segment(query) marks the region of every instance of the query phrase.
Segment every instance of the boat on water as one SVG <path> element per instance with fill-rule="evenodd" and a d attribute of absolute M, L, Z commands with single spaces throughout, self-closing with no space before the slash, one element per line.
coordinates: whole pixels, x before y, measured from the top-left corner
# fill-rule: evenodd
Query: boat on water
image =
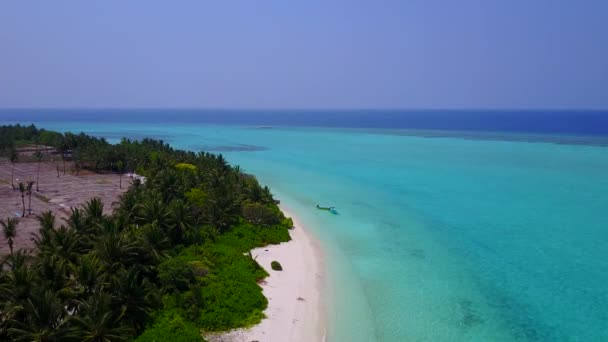
<path fill-rule="evenodd" d="M 334 214 L 337 214 L 337 210 L 336 212 L 335 207 L 327 207 L 321 206 L 317 204 L 316 207 L 317 209 L 322 210 L 328 211 Z"/>
<path fill-rule="evenodd" d="M 325 207 L 318 205 L 316 205 L 317 209 L 323 210 L 327 210 L 328 211 L 333 209 L 335 207 Z"/>

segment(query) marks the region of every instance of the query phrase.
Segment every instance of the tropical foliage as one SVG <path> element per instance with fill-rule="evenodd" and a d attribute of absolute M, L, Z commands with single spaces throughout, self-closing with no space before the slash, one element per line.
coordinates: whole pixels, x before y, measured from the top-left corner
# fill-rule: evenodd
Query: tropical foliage
<path fill-rule="evenodd" d="M 277 261 L 272 261 L 271 264 L 271 268 L 276 271 L 282 271 L 283 269 L 281 264 Z"/>
<path fill-rule="evenodd" d="M 146 177 L 145 183 L 135 181 L 121 197 L 111 215 L 103 215 L 104 203 L 94 198 L 80 208 L 72 208 L 69 216 L 61 222 L 50 211 L 39 215 L 40 230 L 33 238 L 36 248 L 32 251 L 12 250 L 12 240 L 18 227 L 16 220 L 2 220 L 5 237 L 11 239 L 11 252 L 0 261 L 0 341 L 202 341 L 201 331 L 222 330 L 259 323 L 267 303 L 257 282 L 268 275 L 247 253 L 251 248 L 289 240 L 288 230 L 292 224 L 278 209 L 268 188 L 260 186 L 255 178 L 228 164 L 221 155 L 176 150 L 161 141 L 146 139 L 139 141 L 124 140 L 115 145 L 88 135 L 61 134 L 37 129 L 32 126 L 2 126 L 0 130 L 4 148 L 36 140 L 56 147 L 65 160 L 72 160 L 81 167 L 96 171 L 133 170 Z"/>

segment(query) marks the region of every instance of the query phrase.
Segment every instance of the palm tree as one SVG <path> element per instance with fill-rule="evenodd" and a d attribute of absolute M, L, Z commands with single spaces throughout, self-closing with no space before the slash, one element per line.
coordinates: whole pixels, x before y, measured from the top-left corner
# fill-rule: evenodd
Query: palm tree
<path fill-rule="evenodd" d="M 39 150 L 35 152 L 34 155 L 36 157 L 38 165 L 37 166 L 37 173 L 36 188 L 36 192 L 39 192 L 39 182 L 40 170 L 41 162 L 43 158 L 43 154 Z"/>
<path fill-rule="evenodd" d="M 25 217 L 25 196 L 26 188 L 24 184 L 20 182 L 18 185 L 19 185 L 19 190 L 21 194 L 23 211 L 22 212 L 22 216 L 20 217 Z"/>
<path fill-rule="evenodd" d="M 93 253 L 99 260 L 102 268 L 104 272 L 103 279 L 111 285 L 115 285 L 118 281 L 118 272 L 132 265 L 137 264 L 145 252 L 135 243 L 128 238 L 125 234 L 115 233 L 109 233 L 103 235 L 99 240 L 94 249 Z"/>
<path fill-rule="evenodd" d="M 77 136 L 69 132 L 68 132 L 64 134 L 64 151 L 65 155 L 64 160 L 64 175 L 65 173 L 65 159 L 67 159 L 68 155 L 73 158 L 73 154 L 74 150 L 77 145 Z"/>
<path fill-rule="evenodd" d="M 61 153 L 61 155 L 63 166 L 63 175 L 65 175 L 66 171 L 66 161 L 68 150 L 69 149 L 67 139 L 63 136 L 62 135 L 58 143 L 59 144 L 58 148 Z"/>
<path fill-rule="evenodd" d="M 44 212 L 40 214 L 37 218 L 40 224 L 40 226 L 42 230 L 53 230 L 54 228 L 55 220 L 55 216 L 50 210 Z"/>
<path fill-rule="evenodd" d="M 18 310 L 19 316 L 27 318 L 25 320 L 21 319 L 13 319 L 9 320 L 10 327 L 7 331 L 14 341 L 38 341 L 42 342 L 51 341 L 63 341 L 67 336 L 67 331 L 65 323 L 65 319 L 66 313 L 63 304 L 57 295 L 50 290 L 40 288 L 35 291 L 20 305 Z"/>
<path fill-rule="evenodd" d="M 34 183 L 36 183 L 32 181 L 28 181 L 26 187 L 26 193 L 28 197 L 28 215 L 31 215 L 31 203 L 32 189 Z"/>
<path fill-rule="evenodd" d="M 169 212 L 159 193 L 152 193 L 136 205 L 134 209 L 136 213 L 135 218 L 135 222 L 139 224 L 143 224 L 156 222 L 163 230 L 169 225 Z"/>
<path fill-rule="evenodd" d="M 7 241 L 10 251 L 11 254 L 13 254 L 13 239 L 14 239 L 16 235 L 17 227 L 19 221 L 15 218 L 8 218 L 5 220 L 0 220 L 0 225 L 2 226 L 4 235 Z"/>
<path fill-rule="evenodd" d="M 9 273 L 2 268 L 0 268 L 0 300 L 3 304 L 3 310 L 0 311 L 0 340 L 5 341 L 9 340 L 8 332 L 7 331 L 8 327 L 7 320 L 11 318 L 13 314 L 14 310 L 9 303 L 12 293 L 11 285 L 10 283 L 11 281 Z"/>
<path fill-rule="evenodd" d="M 117 163 L 117 170 L 119 173 L 119 188 L 122 189 L 122 176 L 124 172 L 124 165 L 125 165 L 123 161 L 121 160 L 120 159 Z"/>
<path fill-rule="evenodd" d="M 142 331 L 153 309 L 160 304 L 160 300 L 157 294 L 156 288 L 145 277 L 141 277 L 140 273 L 134 266 L 127 271 L 122 272 L 118 287 L 115 292 L 114 307 L 119 307 L 123 321 L 127 322 L 131 328 L 138 332 Z"/>
<path fill-rule="evenodd" d="M 191 215 L 192 211 L 189 205 L 181 199 L 174 199 L 169 205 L 169 217 L 167 221 L 168 229 L 168 235 L 174 245 L 181 244 L 186 236 L 190 235 L 193 219 Z"/>
<path fill-rule="evenodd" d="M 98 221 L 103 218 L 103 209 L 104 207 L 102 202 L 99 198 L 95 197 L 86 202 L 83 207 L 86 218 L 88 222 Z"/>
<path fill-rule="evenodd" d="M 181 194 L 190 188 L 183 189 L 182 185 L 184 182 L 184 177 L 174 170 L 172 169 L 161 170 L 152 179 L 153 183 L 152 188 L 162 195 L 162 199 L 168 202 L 172 198 L 179 194 Z"/>
<path fill-rule="evenodd" d="M 79 174 L 80 169 L 85 165 L 86 165 L 86 154 L 81 153 L 81 151 L 76 149 L 72 151 L 72 159 L 74 163 L 74 166 L 76 170 L 76 176 L 80 175 Z"/>
<path fill-rule="evenodd" d="M 81 234 L 85 234 L 89 233 L 90 229 L 94 227 L 86 221 L 86 218 L 84 214 L 84 210 L 79 208 L 71 208 L 71 213 L 68 217 L 64 219 L 68 226 L 76 231 Z"/>
<path fill-rule="evenodd" d="M 121 341 L 128 340 L 131 330 L 121 325 L 120 322 L 121 317 L 116 317 L 112 311 L 111 295 L 104 293 L 99 293 L 85 301 L 81 301 L 77 310 L 78 314 L 71 317 L 72 326 L 72 331 L 70 335 L 76 340 L 86 342 L 98 342 Z"/>
<path fill-rule="evenodd" d="M 127 220 L 131 221 L 136 213 L 138 203 L 140 198 L 139 194 L 141 193 L 140 188 L 132 187 L 130 190 L 120 195 L 119 200 L 112 205 L 116 206 L 115 214 L 117 214 L 127 218 Z"/>
<path fill-rule="evenodd" d="M 54 255 L 50 253 L 41 253 L 33 264 L 38 277 L 37 282 L 37 287 L 51 290 L 58 293 L 63 298 L 67 298 L 71 297 L 69 286 L 69 262 L 58 255 Z"/>
<path fill-rule="evenodd" d="M 18 158 L 18 154 L 16 149 L 14 145 L 12 144 L 11 144 L 9 152 L 9 158 L 12 166 L 11 173 L 11 185 L 13 190 L 15 190 L 14 179 L 14 173 L 15 163 L 17 162 Z"/>
<path fill-rule="evenodd" d="M 37 246 L 38 247 L 40 256 L 44 256 L 55 257 L 68 263 L 75 263 L 81 255 L 85 253 L 85 251 L 81 243 L 81 238 L 77 232 L 73 229 L 62 226 L 57 229 L 45 232 L 44 235 L 40 233 L 41 238 Z"/>
<path fill-rule="evenodd" d="M 76 298 L 83 300 L 89 297 L 95 293 L 102 290 L 106 284 L 100 281 L 102 277 L 103 271 L 100 265 L 98 258 L 89 254 L 86 255 L 86 256 L 80 259 L 78 264 L 71 264 L 71 273 L 73 277 Z"/>
<path fill-rule="evenodd" d="M 27 254 L 23 250 L 19 249 L 6 257 L 4 262 L 7 267 L 3 267 L 7 272 L 1 294 L 3 299 L 8 305 L 21 302 L 29 297 L 32 291 L 32 289 L 36 287 L 36 283 L 34 270 L 26 265 Z M 0 312 L 7 308 L 6 305 Z"/>
<path fill-rule="evenodd" d="M 154 223 L 144 225 L 139 231 L 138 234 L 140 239 L 140 243 L 142 247 L 150 256 L 157 264 L 161 262 L 166 255 L 164 251 L 168 250 L 171 246 L 170 241 L 167 237 L 164 231 L 158 226 L 157 222 L 152 222 Z"/>

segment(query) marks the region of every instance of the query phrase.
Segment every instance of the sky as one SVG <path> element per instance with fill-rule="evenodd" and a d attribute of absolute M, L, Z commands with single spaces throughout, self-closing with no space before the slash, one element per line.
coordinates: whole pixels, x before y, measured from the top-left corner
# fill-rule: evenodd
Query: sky
<path fill-rule="evenodd" d="M 157 1 L 153 0 L 49 1 L 0 1 L 0 108 L 87 108 L 295 108 L 351 108 L 458 109 L 477 108 L 510 109 L 519 108 L 608 109 L 608 0 L 410 0 L 343 0 L 270 1 L 204 0 Z"/>

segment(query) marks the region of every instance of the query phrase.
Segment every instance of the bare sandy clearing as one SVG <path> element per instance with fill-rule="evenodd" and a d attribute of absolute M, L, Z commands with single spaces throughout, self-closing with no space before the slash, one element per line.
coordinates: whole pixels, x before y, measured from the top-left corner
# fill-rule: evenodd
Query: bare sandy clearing
<path fill-rule="evenodd" d="M 104 202 L 104 213 L 111 213 L 113 204 L 123 192 L 127 190 L 131 182 L 130 177 L 122 176 L 122 189 L 119 188 L 119 174 L 98 174 L 86 171 L 81 171 L 78 176 L 70 172 L 72 164 L 66 162 L 66 175 L 61 171 L 58 178 L 56 166 L 62 167 L 63 163 L 43 162 L 40 165 L 39 192 L 34 191 L 31 200 L 32 215 L 27 215 L 28 199 L 26 195 L 26 217 L 20 219 L 14 244 L 15 248 L 32 248 L 31 235 L 39 230 L 36 215 L 44 211 L 51 210 L 57 217 L 56 221 L 59 225 L 70 211 L 70 208 L 80 206 L 93 197 L 98 197 Z M 11 164 L 6 162 L 0 162 L 0 218 L 5 219 L 9 217 L 20 217 L 22 212 L 22 202 L 20 190 L 12 190 L 10 178 L 11 174 Z M 38 164 L 32 161 L 31 163 L 16 163 L 14 172 L 15 186 L 20 182 L 36 181 Z M 0 255 L 8 253 L 8 246 L 3 236 L 0 232 Z"/>

